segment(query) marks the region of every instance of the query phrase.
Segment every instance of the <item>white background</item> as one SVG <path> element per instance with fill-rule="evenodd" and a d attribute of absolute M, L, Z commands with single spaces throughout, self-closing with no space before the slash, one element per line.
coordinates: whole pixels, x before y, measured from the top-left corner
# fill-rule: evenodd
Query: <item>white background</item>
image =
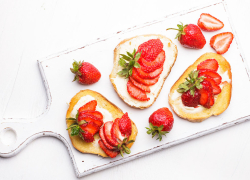
<path fill-rule="evenodd" d="M 115 32 L 163 17 L 170 14 L 211 2 L 207 0 L 200 1 L 194 0 L 180 0 L 176 1 L 162 0 L 147 1 L 137 0 L 118 1 L 112 0 L 100 1 L 94 0 L 90 1 L 44 0 L 31 1 L 27 0 L 0 0 L 0 118 L 13 118 L 17 117 L 28 118 L 38 116 L 46 109 L 46 95 L 36 60 L 56 52 L 72 47 L 85 44 L 95 39 L 109 35 Z M 83 179 L 144 179 L 160 178 L 169 179 L 250 179 L 250 173 L 249 169 L 250 163 L 250 123 L 248 122 L 221 131 L 156 153 L 82 178 Z M 77 179 L 69 156 L 64 144 L 57 139 L 49 137 L 44 137 L 34 141 L 16 156 L 11 158 L 0 158 L 0 180 L 17 179 L 44 179 L 48 180 L 53 179 Z M 228 7 L 244 53 L 249 65 L 250 63 L 250 54 L 248 48 L 249 41 L 250 15 L 250 2 L 246 0 L 227 0 Z"/>

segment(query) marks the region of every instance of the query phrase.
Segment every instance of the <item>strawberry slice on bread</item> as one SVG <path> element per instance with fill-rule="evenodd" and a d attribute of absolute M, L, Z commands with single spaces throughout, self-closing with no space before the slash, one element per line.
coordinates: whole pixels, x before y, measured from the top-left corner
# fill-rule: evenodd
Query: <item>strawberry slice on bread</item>
<path fill-rule="evenodd" d="M 190 66 L 186 70 L 181 76 L 175 83 L 170 90 L 169 97 L 169 103 L 173 111 L 180 117 L 189 121 L 194 122 L 201 122 L 211 116 L 216 116 L 222 113 L 226 110 L 230 103 L 231 98 L 232 82 L 232 76 L 230 64 L 228 62 L 224 57 L 218 54 L 214 53 L 206 53 L 201 56 Z"/>

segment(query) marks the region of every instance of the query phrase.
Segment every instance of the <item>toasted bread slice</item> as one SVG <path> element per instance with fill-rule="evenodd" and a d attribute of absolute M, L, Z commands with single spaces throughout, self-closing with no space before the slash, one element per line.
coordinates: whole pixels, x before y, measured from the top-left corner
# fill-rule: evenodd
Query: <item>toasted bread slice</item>
<path fill-rule="evenodd" d="M 121 109 L 120 110 L 117 106 L 110 102 L 103 96 L 97 92 L 91 90 L 85 89 L 87 90 L 82 90 L 79 92 L 72 98 L 67 111 L 66 118 L 70 118 L 70 117 L 74 118 L 76 117 L 72 117 L 72 113 L 74 110 L 75 104 L 76 106 L 78 102 L 82 97 L 86 96 L 90 96 L 96 100 L 97 101 L 97 105 L 98 107 L 108 111 L 112 116 L 112 119 L 108 119 L 110 122 L 110 120 L 114 121 L 116 118 L 120 118 L 124 114 Z M 105 153 L 100 147 L 98 143 L 99 139 L 100 139 L 99 134 L 99 133 L 95 134 L 94 137 L 95 141 L 91 143 L 87 143 L 82 139 L 78 136 L 71 136 L 70 134 L 71 130 L 68 130 L 69 136 L 74 147 L 79 151 L 83 153 L 88 153 L 97 154 L 103 157 L 108 157 Z M 129 136 L 129 140 L 135 140 L 138 132 L 137 128 L 134 122 L 132 120 L 132 133 L 130 137 Z M 70 120 L 66 120 L 67 127 L 69 127 L 75 121 Z M 130 149 L 133 144 L 134 143 L 132 143 L 131 143 L 127 145 Z M 103 114 L 104 118 L 105 120 L 105 114 Z M 84 102 L 81 106 L 85 104 Z M 79 103 L 78 106 L 80 105 Z"/>
<path fill-rule="evenodd" d="M 161 90 L 166 79 L 170 72 L 172 67 L 174 64 L 176 60 L 177 54 L 178 53 L 176 45 L 168 38 L 162 35 L 150 34 L 149 35 L 145 35 L 137 36 L 127 39 L 124 40 L 119 43 L 114 50 L 114 60 L 113 64 L 114 64 L 112 71 L 110 75 L 110 80 L 115 90 L 121 99 L 127 104 L 132 107 L 142 109 L 150 107 L 155 101 L 157 98 Z M 151 39 L 160 39 L 164 45 L 163 48 L 164 49 L 166 58 L 163 66 L 164 68 L 157 83 L 155 85 L 151 86 L 150 87 L 151 92 L 146 95 L 151 99 L 148 101 L 140 101 L 133 98 L 128 94 L 127 89 L 127 81 L 129 80 L 116 74 L 123 68 L 119 66 L 118 62 L 120 58 L 120 54 L 126 54 L 127 50 L 129 52 L 133 52 L 134 49 L 138 49 L 138 46 L 144 42 L 145 42 Z"/>
<path fill-rule="evenodd" d="M 224 57 L 218 54 L 214 53 L 205 53 L 200 57 L 190 66 L 187 69 L 182 75 L 175 83 L 172 87 L 169 94 L 169 103 L 174 112 L 180 117 L 189 121 L 194 122 L 201 122 L 206 119 L 213 115 L 216 116 L 222 113 L 226 110 L 230 103 L 231 98 L 232 80 L 232 76 L 231 69 L 230 65 Z M 197 65 L 206 60 L 207 59 L 215 59 L 217 60 L 219 64 L 219 68 L 217 72 L 221 75 L 222 79 L 221 88 L 222 90 L 220 94 L 213 96 L 215 97 L 215 101 L 213 106 L 209 109 L 202 107 L 204 106 L 199 106 L 198 108 L 188 107 L 183 105 L 181 98 L 181 94 L 176 91 L 177 90 L 179 85 L 185 81 L 185 79 L 191 71 L 197 69 Z"/>

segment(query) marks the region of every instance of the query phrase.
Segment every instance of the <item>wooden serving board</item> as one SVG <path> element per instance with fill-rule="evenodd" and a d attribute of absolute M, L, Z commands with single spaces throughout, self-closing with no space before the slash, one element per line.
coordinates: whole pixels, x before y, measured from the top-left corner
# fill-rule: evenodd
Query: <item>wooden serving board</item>
<path fill-rule="evenodd" d="M 47 92 L 48 103 L 46 111 L 37 118 L 26 120 L 25 124 L 17 119 L 13 120 L 6 120 L 0 124 L 0 133 L 11 132 L 16 140 L 8 145 L 4 144 L 4 135 L 0 139 L 0 157 L 10 157 L 15 155 L 23 149 L 28 143 L 37 138 L 43 136 L 52 136 L 58 138 L 63 141 L 73 162 L 76 174 L 79 177 L 117 165 L 158 151 L 222 129 L 246 121 L 250 119 L 250 97 L 248 93 L 250 89 L 250 84 L 249 71 L 245 63 L 243 55 L 240 49 L 236 34 L 230 21 L 225 1 L 221 1 L 216 3 L 188 10 L 183 12 L 170 15 L 158 20 L 118 32 L 107 38 L 99 39 L 92 43 L 87 44 L 81 47 L 72 48 L 37 61 L 38 62 Z M 156 110 L 161 107 L 169 107 L 168 100 L 168 94 L 171 87 L 180 76 L 184 70 L 203 54 L 207 52 L 215 52 L 209 45 L 209 41 L 212 36 L 218 33 L 228 31 L 233 33 L 235 37 L 228 52 L 224 56 L 231 65 L 233 77 L 233 87 L 231 103 L 226 111 L 222 114 L 216 117 L 211 117 L 201 123 L 192 123 L 178 117 L 174 114 L 175 121 L 172 131 L 160 142 L 153 139 L 147 134 L 145 129 L 148 125 L 148 117 Z M 171 38 L 178 48 L 178 55 L 177 60 L 169 76 L 166 81 L 158 98 L 152 106 L 143 110 L 131 108 L 124 103 L 118 96 L 114 90 L 109 78 L 113 65 L 113 51 L 117 44 L 124 39 L 143 34 L 161 34 Z M 71 98 L 82 89 L 90 89 L 99 92 L 125 112 L 128 112 L 131 119 L 136 123 L 139 132 L 135 143 L 131 149 L 132 153 L 123 158 L 119 156 L 113 159 L 109 158 L 103 158 L 96 155 L 88 154 L 83 154 L 76 150 L 72 145 L 66 130 L 66 126 L 65 115 Z M 196 50 L 183 48 L 175 38 L 176 32 L 172 31 L 166 31 L 166 28 L 175 27 L 179 22 L 196 24 L 201 13 L 209 13 L 223 21 L 225 25 L 223 29 L 215 32 L 203 32 L 208 42 L 202 50 Z M 85 86 L 72 81 L 73 75 L 69 69 L 74 59 L 78 61 L 83 60 L 87 61 L 95 65 L 100 71 L 102 76 L 99 82 L 93 85 Z"/>

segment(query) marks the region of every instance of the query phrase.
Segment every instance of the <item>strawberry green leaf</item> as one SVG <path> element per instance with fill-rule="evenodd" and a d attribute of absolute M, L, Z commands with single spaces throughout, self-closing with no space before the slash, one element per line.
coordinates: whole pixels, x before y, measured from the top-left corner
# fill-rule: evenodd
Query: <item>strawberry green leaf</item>
<path fill-rule="evenodd" d="M 129 57 L 134 58 L 134 55 L 129 52 L 127 52 L 128 56 L 131 56 Z"/>
<path fill-rule="evenodd" d="M 123 67 L 126 67 L 126 61 L 124 59 L 120 58 L 120 60 L 118 62 L 119 65 Z"/>
<path fill-rule="evenodd" d="M 137 62 L 135 62 L 134 67 L 136 68 L 140 68 L 141 67 L 139 63 Z"/>

